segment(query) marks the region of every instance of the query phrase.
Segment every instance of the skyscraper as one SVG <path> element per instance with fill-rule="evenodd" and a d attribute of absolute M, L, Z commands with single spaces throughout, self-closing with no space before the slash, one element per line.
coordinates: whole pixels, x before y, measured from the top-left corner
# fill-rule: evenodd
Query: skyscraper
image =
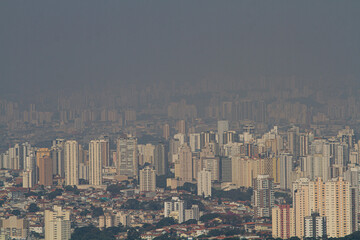
<path fill-rule="evenodd" d="M 186 135 L 186 124 L 185 120 L 179 120 L 176 124 L 177 129 L 178 133 L 180 133 Z"/>
<path fill-rule="evenodd" d="M 71 236 L 70 215 L 70 211 L 66 210 L 61 210 L 63 209 L 59 206 L 54 206 L 53 210 L 45 210 L 45 240 L 69 240 Z"/>
<path fill-rule="evenodd" d="M 227 157 L 221 157 L 220 166 L 221 171 L 221 176 L 220 178 L 221 182 L 231 182 L 232 180 L 232 163 L 231 158 Z"/>
<path fill-rule="evenodd" d="M 166 140 L 168 140 L 170 135 L 170 129 L 169 124 L 164 124 L 163 129 L 163 138 Z"/>
<path fill-rule="evenodd" d="M 325 183 L 325 212 L 327 227 L 327 236 L 330 237 L 337 237 L 335 238 L 343 237 L 352 233 L 351 213 L 351 209 L 350 202 L 351 204 L 350 195 L 350 186 L 349 182 L 343 180 L 340 176 L 339 178 L 330 180 Z"/>
<path fill-rule="evenodd" d="M 322 238 L 326 236 L 326 217 L 318 215 L 320 214 L 318 213 L 312 213 L 311 216 L 306 216 L 304 222 L 305 222 L 304 229 L 304 237 L 306 238 L 317 239 Z"/>
<path fill-rule="evenodd" d="M 30 188 L 34 187 L 37 183 L 37 173 L 36 164 L 35 153 L 34 151 L 30 151 L 24 158 L 24 163 L 23 182 L 23 187 L 26 188 Z"/>
<path fill-rule="evenodd" d="M 294 212 L 293 208 L 290 207 L 290 205 L 278 205 L 273 208 L 272 209 L 272 236 L 275 238 L 289 239 L 292 236 L 294 236 Z"/>
<path fill-rule="evenodd" d="M 198 193 L 196 193 L 200 196 L 209 197 L 212 195 L 211 188 L 211 180 L 212 180 L 211 176 L 211 172 L 207 170 L 203 169 L 204 170 L 199 171 L 197 181 L 197 187 Z"/>
<path fill-rule="evenodd" d="M 140 170 L 140 191 L 143 192 L 155 192 L 156 188 L 156 177 L 155 170 L 153 170 L 150 166 L 146 166 L 144 169 Z"/>
<path fill-rule="evenodd" d="M 220 120 L 222 121 L 218 121 L 218 127 L 217 125 L 218 130 L 219 144 L 221 147 L 224 143 L 223 138 L 224 131 L 225 132 L 229 131 L 229 124 L 227 120 Z"/>
<path fill-rule="evenodd" d="M 39 185 L 49 186 L 53 185 L 53 181 L 52 160 L 50 157 L 51 156 L 44 156 L 39 158 Z"/>
<path fill-rule="evenodd" d="M 290 154 L 286 153 L 281 153 L 280 158 L 280 188 L 283 189 L 290 189 L 292 184 L 291 175 L 293 164 L 293 158 Z"/>
<path fill-rule="evenodd" d="M 65 142 L 64 151 L 64 157 L 65 177 L 65 184 L 68 185 L 78 185 L 79 183 L 79 169 L 78 171 L 79 163 L 79 145 L 77 141 L 73 140 L 69 140 Z"/>
<path fill-rule="evenodd" d="M 293 128 L 289 129 L 287 133 L 288 145 L 287 145 L 289 153 L 295 157 L 296 160 L 300 153 L 300 146 L 299 141 L 300 143 L 299 134 L 299 127 L 291 127 Z"/>
<path fill-rule="evenodd" d="M 60 175 L 58 176 L 63 177 L 65 176 L 64 157 L 64 148 L 65 140 L 63 139 L 57 139 L 53 141 L 53 144 L 51 150 L 51 156 L 53 163 L 53 174 L 56 175 Z"/>
<path fill-rule="evenodd" d="M 91 140 L 89 144 L 89 184 L 92 185 L 102 185 L 102 167 L 104 164 L 103 157 L 107 157 L 103 153 L 104 147 L 106 148 L 106 146 L 104 146 L 104 143 L 102 140 Z"/>
<path fill-rule="evenodd" d="M 203 157 L 199 160 L 201 160 L 201 164 L 200 169 L 204 169 L 210 172 L 212 181 L 219 181 L 220 179 L 220 161 L 219 157 Z"/>
<path fill-rule="evenodd" d="M 179 152 L 179 157 L 177 161 L 175 163 L 175 177 L 186 182 L 192 182 L 192 181 L 194 177 L 193 168 L 193 162 L 192 155 L 190 147 L 186 144 L 185 144 L 180 147 Z"/>
<path fill-rule="evenodd" d="M 109 141 L 108 137 L 102 137 L 102 138 L 98 140 L 100 147 L 100 151 L 102 167 L 107 167 L 111 166 L 110 161 Z"/>
<path fill-rule="evenodd" d="M 254 207 L 255 217 L 258 218 L 267 217 L 271 217 L 271 210 L 274 205 L 274 192 L 273 179 L 268 176 L 270 175 L 259 175 L 253 180 L 254 182 L 253 186 L 254 186 L 252 202 Z"/>
<path fill-rule="evenodd" d="M 189 136 L 189 142 L 191 149 L 192 152 L 200 151 L 201 150 L 200 139 L 200 133 L 191 133 Z"/>
<path fill-rule="evenodd" d="M 137 146 L 137 139 L 132 137 L 128 137 L 130 138 L 118 138 L 117 143 L 117 163 L 116 165 L 117 169 L 117 173 L 120 175 L 124 175 L 130 177 L 134 177 L 138 176 L 138 167 Z"/>
<path fill-rule="evenodd" d="M 309 181 L 309 179 L 303 178 L 296 181 L 293 187 L 294 192 L 293 195 L 293 200 L 295 220 L 295 235 L 300 238 L 304 237 L 305 231 L 304 227 L 305 225 L 305 218 L 310 216 L 314 212 L 319 213 L 321 217 L 326 217 L 327 237 L 344 237 L 352 232 L 352 221 L 351 210 L 352 212 L 351 203 L 351 195 L 349 182 L 345 181 L 341 178 L 336 178 L 323 182 L 319 177 L 314 181 Z"/>
<path fill-rule="evenodd" d="M 178 220 L 179 223 L 181 223 L 185 221 L 185 202 L 177 197 L 172 197 L 172 199 L 173 200 L 164 202 L 164 217 L 172 217 L 177 220 Z"/>
<path fill-rule="evenodd" d="M 155 146 L 154 155 L 154 162 L 155 170 L 157 175 L 166 175 L 168 170 L 168 160 L 167 155 L 168 157 L 167 146 L 164 144 L 161 143 Z"/>

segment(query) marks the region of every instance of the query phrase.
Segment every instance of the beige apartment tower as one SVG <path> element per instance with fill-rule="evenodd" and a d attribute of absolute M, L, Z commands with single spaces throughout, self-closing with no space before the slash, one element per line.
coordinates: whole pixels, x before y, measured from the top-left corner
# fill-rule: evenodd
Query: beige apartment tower
<path fill-rule="evenodd" d="M 91 140 L 89 144 L 89 184 L 92 185 L 102 185 L 102 177 L 103 155 L 102 148 L 103 148 L 101 140 Z"/>
<path fill-rule="evenodd" d="M 326 217 L 327 226 L 326 227 L 328 237 L 333 237 L 338 238 L 343 237 L 352 233 L 351 197 L 350 190 L 350 186 L 349 182 L 342 180 L 344 179 L 340 177 L 323 182 L 321 178 L 317 178 L 314 182 L 306 178 L 302 178 L 293 183 L 293 200 L 295 220 L 295 235 L 300 238 L 304 237 L 305 231 L 304 227 L 305 225 L 305 218 L 311 216 L 312 213 L 316 212 L 322 217 Z"/>
<path fill-rule="evenodd" d="M 70 214 L 70 210 L 64 210 L 59 206 L 55 206 L 54 205 L 53 210 L 45 210 L 45 240 L 69 240 L 71 237 Z"/>
<path fill-rule="evenodd" d="M 140 191 L 143 192 L 155 192 L 156 188 L 156 174 L 155 170 L 150 167 L 151 166 L 146 166 L 144 169 L 140 170 Z"/>
<path fill-rule="evenodd" d="M 210 197 L 212 194 L 211 187 L 212 187 L 211 183 L 212 179 L 212 175 L 211 172 L 205 169 L 203 169 L 198 173 L 197 184 L 198 194 L 199 196 Z"/>
<path fill-rule="evenodd" d="M 175 163 L 175 177 L 186 182 L 192 182 L 194 177 L 193 168 L 193 162 L 192 153 L 190 147 L 186 144 L 185 144 L 180 147 L 179 152 L 179 157 L 177 161 Z"/>
<path fill-rule="evenodd" d="M 53 184 L 53 174 L 52 163 L 52 159 L 48 156 L 44 156 L 39 158 L 39 185 L 50 186 Z"/>
<path fill-rule="evenodd" d="M 272 209 L 272 236 L 275 238 L 289 239 L 291 236 L 295 236 L 294 227 L 294 209 L 289 206 L 291 205 L 278 205 L 273 208 Z"/>
<path fill-rule="evenodd" d="M 70 140 L 65 142 L 64 151 L 64 155 L 65 175 L 65 184 L 68 185 L 78 185 L 79 183 L 79 168 L 78 170 L 79 162 L 79 145 L 77 141 L 73 140 Z"/>

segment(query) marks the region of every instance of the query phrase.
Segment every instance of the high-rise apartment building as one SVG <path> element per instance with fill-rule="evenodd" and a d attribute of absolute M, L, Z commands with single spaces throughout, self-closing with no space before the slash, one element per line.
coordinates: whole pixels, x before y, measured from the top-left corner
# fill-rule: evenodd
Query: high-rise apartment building
<path fill-rule="evenodd" d="M 0 232 L 9 237 L 9 239 L 27 239 L 29 231 L 29 223 L 26 219 L 17 217 L 18 216 L 11 216 L 8 218 L 4 219 L 0 219 Z"/>
<path fill-rule="evenodd" d="M 316 179 L 314 178 L 321 177 L 325 181 L 329 180 L 331 171 L 330 170 L 330 145 L 327 141 L 323 140 L 314 140 L 310 146 L 309 155 L 301 158 L 302 162 L 302 170 L 305 176 L 311 179 Z"/>
<path fill-rule="evenodd" d="M 290 205 L 276 205 L 272 210 L 272 235 L 274 238 L 289 239 L 290 237 L 295 235 L 294 232 L 294 212 L 293 208 L 290 207 Z"/>
<path fill-rule="evenodd" d="M 107 137 L 103 137 L 98 140 L 98 144 L 100 145 L 100 152 L 102 167 L 107 167 L 111 166 L 110 159 L 109 142 L 109 138 Z"/>
<path fill-rule="evenodd" d="M 321 239 L 326 236 L 327 231 L 326 230 L 326 217 L 318 215 L 320 214 L 318 213 L 312 213 L 311 216 L 309 216 L 305 217 L 304 222 L 304 237 L 306 238 L 317 239 Z"/>
<path fill-rule="evenodd" d="M 53 179 L 52 160 L 50 156 L 49 156 L 50 154 L 39 158 L 38 160 L 39 178 L 39 185 L 49 186 L 53 185 Z"/>
<path fill-rule="evenodd" d="M 64 148 L 65 140 L 63 139 L 57 139 L 53 141 L 53 144 L 51 148 L 51 157 L 53 162 L 52 167 L 53 165 L 53 175 L 57 175 L 61 177 L 65 177 L 65 172 L 64 153 Z"/>
<path fill-rule="evenodd" d="M 229 131 L 229 122 L 226 120 L 220 120 L 222 121 L 218 121 L 218 125 L 217 127 L 218 133 L 218 137 L 219 141 L 218 142 L 221 147 L 224 143 L 223 135 L 225 131 L 226 132 Z"/>
<path fill-rule="evenodd" d="M 209 197 L 212 195 L 211 189 L 211 185 L 212 175 L 210 171 L 204 169 L 198 172 L 197 183 L 197 189 L 198 193 L 196 193 L 200 196 Z"/>
<path fill-rule="evenodd" d="M 185 120 L 180 120 L 176 123 L 176 127 L 179 134 L 180 133 L 186 135 L 186 124 Z"/>
<path fill-rule="evenodd" d="M 221 157 L 220 166 L 221 171 L 221 176 L 220 178 L 221 182 L 231 182 L 232 180 L 232 163 L 231 158 L 227 157 Z"/>
<path fill-rule="evenodd" d="M 172 200 L 170 201 L 165 201 L 164 204 L 164 217 L 172 217 L 177 220 L 178 220 L 179 223 L 181 223 L 185 221 L 185 202 L 177 197 L 172 197 Z"/>
<path fill-rule="evenodd" d="M 178 159 L 175 163 L 175 177 L 186 182 L 192 182 L 195 174 L 193 172 L 193 160 L 191 151 L 190 147 L 186 144 L 185 144 L 180 147 L 179 151 L 179 155 Z"/>
<path fill-rule="evenodd" d="M 71 237 L 70 214 L 70 210 L 64 210 L 59 206 L 55 206 L 54 205 L 53 210 L 45 210 L 45 240 L 69 240 Z"/>
<path fill-rule="evenodd" d="M 341 178 L 332 179 L 324 182 L 319 178 L 314 181 L 309 181 L 309 179 L 303 178 L 294 182 L 293 191 L 293 200 L 295 219 L 295 235 L 301 238 L 305 236 L 305 218 L 310 216 L 314 212 L 320 213 L 320 217 L 326 217 L 326 229 L 328 237 L 344 237 L 352 232 L 352 220 L 353 218 L 351 214 L 352 209 L 351 205 L 351 195 L 349 182 L 345 181 Z"/>
<path fill-rule="evenodd" d="M 24 158 L 24 163 L 23 182 L 23 188 L 30 188 L 34 187 L 37 183 L 37 169 L 36 164 L 35 153 L 34 151 L 30 151 Z"/>
<path fill-rule="evenodd" d="M 108 156 L 109 155 L 103 154 L 104 146 L 106 149 L 106 144 L 103 143 L 102 140 L 91 140 L 89 144 L 89 184 L 92 185 L 102 185 L 102 166 L 105 166 L 103 158 L 104 157 Z"/>
<path fill-rule="evenodd" d="M 271 210 L 274 205 L 274 192 L 273 179 L 268 175 L 258 175 L 254 180 L 253 179 L 254 183 L 253 185 L 254 187 L 252 199 L 252 203 L 254 208 L 254 212 L 255 218 L 270 217 L 271 217 Z"/>
<path fill-rule="evenodd" d="M 137 146 L 137 139 L 132 137 L 128 137 L 130 138 L 119 138 L 117 141 L 117 163 L 116 165 L 117 169 L 117 173 L 120 175 L 124 175 L 130 177 L 134 177 L 138 176 L 138 167 Z"/>
<path fill-rule="evenodd" d="M 164 124 L 163 129 L 163 138 L 166 140 L 168 140 L 170 136 L 170 128 L 169 124 Z"/>
<path fill-rule="evenodd" d="M 218 157 L 203 157 L 199 160 L 201 160 L 201 164 L 200 169 L 204 169 L 211 172 L 211 177 L 212 181 L 219 181 L 220 179 L 220 158 Z"/>
<path fill-rule="evenodd" d="M 235 156 L 231 158 L 232 160 L 232 183 L 239 187 L 253 187 L 253 179 L 257 177 L 258 175 L 263 174 L 264 174 L 266 168 L 263 159 L 253 159 L 245 157 Z"/>
<path fill-rule="evenodd" d="M 65 142 L 64 149 L 64 159 L 65 179 L 65 184 L 68 185 L 78 185 L 79 183 L 79 145 L 77 141 L 73 140 L 69 140 Z"/>
<path fill-rule="evenodd" d="M 191 133 L 189 136 L 189 141 L 190 147 L 192 152 L 197 152 L 201 150 L 200 137 L 200 133 Z"/>
<path fill-rule="evenodd" d="M 156 175 L 155 170 L 153 170 L 150 166 L 146 166 L 144 169 L 140 170 L 140 191 L 143 192 L 155 192 L 156 190 Z"/>
<path fill-rule="evenodd" d="M 300 148 L 299 139 L 299 127 L 293 127 L 287 131 L 287 148 L 290 154 L 293 155 L 296 160 L 300 153 L 300 151 L 299 146 Z"/>
<path fill-rule="evenodd" d="M 351 213 L 351 209 L 350 202 L 351 204 L 350 193 L 350 186 L 349 182 L 343 180 L 340 176 L 339 178 L 330 180 L 325 183 L 325 198 L 326 202 L 325 205 L 325 212 L 327 227 L 327 236 L 330 237 L 337 237 L 335 238 L 343 237 L 352 233 Z"/>
<path fill-rule="evenodd" d="M 155 170 L 157 175 L 166 175 L 168 171 L 168 153 L 167 149 L 168 149 L 166 145 L 161 143 L 157 145 L 156 144 L 154 151 L 154 162 Z"/>
<path fill-rule="evenodd" d="M 282 153 L 281 152 L 279 162 L 280 160 L 280 172 L 279 170 L 280 176 L 280 188 L 283 189 L 290 189 L 291 187 L 292 181 L 291 174 L 293 166 L 293 156 L 288 153 Z"/>

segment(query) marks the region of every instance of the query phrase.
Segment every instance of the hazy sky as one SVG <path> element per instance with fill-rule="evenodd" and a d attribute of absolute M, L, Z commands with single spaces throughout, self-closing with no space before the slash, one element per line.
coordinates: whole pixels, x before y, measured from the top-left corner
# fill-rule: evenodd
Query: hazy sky
<path fill-rule="evenodd" d="M 70 1 L 23 1 L 1 0 L 0 5 L 0 69 L 1 93 L 29 92 L 34 89 L 49 90 L 60 89 L 64 87 L 78 89 L 83 83 L 98 86 L 100 81 L 119 86 L 125 82 L 136 81 L 140 82 L 153 81 L 192 81 L 209 78 L 230 79 L 246 79 L 250 76 L 266 75 L 273 76 L 296 75 L 316 78 L 320 76 L 331 77 L 335 80 L 347 75 L 360 76 L 360 1 L 274 1 L 270 0 L 258 1 L 136 1 L 102 1 L 96 0 Z"/>

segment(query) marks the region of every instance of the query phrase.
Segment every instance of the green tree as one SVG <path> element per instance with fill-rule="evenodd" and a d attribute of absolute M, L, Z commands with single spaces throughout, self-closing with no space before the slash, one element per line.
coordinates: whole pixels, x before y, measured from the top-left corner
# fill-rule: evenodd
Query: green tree
<path fill-rule="evenodd" d="M 31 212 L 37 212 L 41 209 L 36 205 L 38 204 L 32 203 L 31 203 L 28 208 L 28 211 Z"/>
<path fill-rule="evenodd" d="M 107 230 L 101 231 L 97 228 L 93 226 L 85 226 L 87 227 L 76 228 L 72 235 L 71 236 L 71 240 L 115 240 L 114 234 L 110 231 L 105 231 Z"/>
<path fill-rule="evenodd" d="M 15 215 L 16 216 L 22 215 L 21 214 L 20 210 L 16 209 L 14 210 L 12 210 L 11 214 Z"/>
<path fill-rule="evenodd" d="M 138 230 L 134 228 L 130 228 L 127 233 L 127 240 L 139 240 L 141 239 L 141 235 L 139 231 Z"/>
<path fill-rule="evenodd" d="M 92 215 L 94 218 L 104 215 L 104 213 L 102 207 L 97 207 L 93 209 L 93 214 Z"/>
<path fill-rule="evenodd" d="M 162 219 L 156 224 L 156 228 L 161 228 L 166 226 L 170 226 L 178 223 L 171 217 L 167 217 Z"/>
<path fill-rule="evenodd" d="M 56 190 L 49 193 L 47 197 L 48 197 L 49 200 L 53 200 L 54 199 L 58 196 L 61 196 L 63 192 L 63 190 L 61 189 L 56 189 Z"/>
<path fill-rule="evenodd" d="M 121 208 L 126 209 L 133 209 L 135 210 L 140 209 L 140 202 L 138 200 L 134 199 L 128 199 L 121 207 Z"/>
<path fill-rule="evenodd" d="M 219 217 L 220 217 L 220 214 L 216 213 L 209 213 L 211 214 L 206 214 L 202 216 L 201 216 L 199 220 L 203 222 L 207 222 Z"/>
<path fill-rule="evenodd" d="M 120 191 L 125 188 L 122 186 L 120 186 L 116 184 L 111 184 L 113 185 L 109 185 L 106 190 L 107 191 L 111 194 L 114 195 L 120 194 Z"/>

